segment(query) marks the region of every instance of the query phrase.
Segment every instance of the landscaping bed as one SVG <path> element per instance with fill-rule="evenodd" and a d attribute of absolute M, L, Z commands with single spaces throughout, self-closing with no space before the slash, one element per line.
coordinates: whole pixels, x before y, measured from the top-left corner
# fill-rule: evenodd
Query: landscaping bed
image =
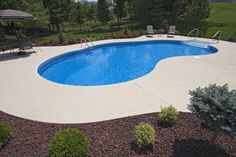
<path fill-rule="evenodd" d="M 90 140 L 89 156 L 114 156 L 142 156 L 165 157 L 173 156 L 174 157 L 225 157 L 229 156 L 236 157 L 236 139 L 221 132 L 217 138 L 215 144 L 211 142 L 213 137 L 213 132 L 206 129 L 200 124 L 199 120 L 194 117 L 192 113 L 180 113 L 179 118 L 175 124 L 171 127 L 165 127 L 158 123 L 158 118 L 157 113 L 148 114 L 135 116 L 102 122 L 86 124 L 52 124 L 33 121 L 15 117 L 4 113 L 0 111 L 0 120 L 8 123 L 12 126 L 13 132 L 13 136 L 9 143 L 0 151 L 0 156 L 7 157 L 16 157 L 20 156 L 29 157 L 48 157 L 48 145 L 52 140 L 55 133 L 60 130 L 67 128 L 78 128 L 83 131 L 86 132 Z M 134 143 L 134 126 L 141 122 L 145 122 L 153 125 L 156 131 L 157 141 L 151 149 L 147 150 L 140 150 Z"/>
<path fill-rule="evenodd" d="M 81 40 L 79 37 L 78 39 L 72 38 L 66 39 L 68 38 L 62 37 L 64 38 L 63 41 L 61 41 L 57 39 L 52 39 L 48 41 L 42 42 L 37 43 L 38 46 L 61 46 L 77 44 L 81 44 Z M 118 34 L 116 35 L 103 37 L 97 38 L 92 37 L 91 39 L 95 40 L 94 41 L 98 40 L 115 39 L 121 39 L 136 38 L 142 35 L 130 34 Z M 89 40 L 88 42 L 90 42 Z"/>

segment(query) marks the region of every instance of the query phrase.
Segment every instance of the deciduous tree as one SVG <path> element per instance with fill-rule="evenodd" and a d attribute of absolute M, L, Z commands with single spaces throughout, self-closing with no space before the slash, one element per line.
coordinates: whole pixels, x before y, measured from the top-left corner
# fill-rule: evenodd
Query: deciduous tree
<path fill-rule="evenodd" d="M 115 5 L 114 12 L 117 19 L 117 22 L 120 28 L 120 23 L 123 17 L 125 17 L 127 15 L 127 11 L 126 0 L 115 0 L 114 3 L 115 1 Z"/>
<path fill-rule="evenodd" d="M 105 0 L 98 0 L 97 5 L 97 17 L 99 21 L 106 25 L 108 21 L 109 21 L 111 17 L 110 14 L 111 14 L 109 9 L 109 5 L 107 1 Z"/>

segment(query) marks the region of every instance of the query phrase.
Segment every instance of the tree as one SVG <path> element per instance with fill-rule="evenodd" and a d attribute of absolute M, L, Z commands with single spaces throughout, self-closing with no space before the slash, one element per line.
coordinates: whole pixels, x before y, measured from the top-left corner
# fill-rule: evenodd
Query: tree
<path fill-rule="evenodd" d="M 45 9 L 44 9 L 42 1 L 34 0 L 19 0 L 17 4 L 18 9 L 23 11 L 31 13 L 33 16 L 37 18 L 37 20 L 33 21 L 26 21 L 24 22 L 28 25 L 34 25 L 38 27 L 44 27 L 48 25 L 49 24 L 49 20 L 48 11 Z"/>
<path fill-rule="evenodd" d="M 89 20 L 90 26 L 90 28 L 92 24 L 92 20 L 95 20 L 96 16 L 96 5 L 92 4 L 90 4 L 87 12 L 87 19 Z"/>
<path fill-rule="evenodd" d="M 135 6 L 135 12 L 134 10 L 135 18 L 138 19 L 142 24 L 146 25 L 149 24 L 157 26 L 162 20 L 163 16 L 162 18 L 163 13 L 162 8 L 162 1 L 160 0 L 137 0 Z"/>
<path fill-rule="evenodd" d="M 109 5 L 107 1 L 105 0 L 98 0 L 97 5 L 97 17 L 99 21 L 106 25 L 109 20 L 110 20 L 110 14 Z"/>
<path fill-rule="evenodd" d="M 0 9 L 17 9 L 17 0 L 0 0 Z"/>
<path fill-rule="evenodd" d="M 188 7 L 187 5 L 186 18 L 186 22 L 187 20 L 190 24 L 191 23 L 196 26 L 198 24 L 202 22 L 209 17 L 210 13 L 210 8 L 208 0 L 190 0 Z"/>
<path fill-rule="evenodd" d="M 83 24 L 85 19 L 85 15 L 81 4 L 82 3 L 78 2 L 72 7 L 71 11 L 70 20 L 73 24 L 73 30 L 75 26 L 75 24 L 79 24 L 80 28 L 81 31 L 82 27 L 82 23 Z"/>
<path fill-rule="evenodd" d="M 226 131 L 228 133 L 236 137 L 236 90 L 229 91 L 227 84 L 223 86 L 218 86 L 214 84 L 212 85 L 207 86 L 209 87 L 201 88 L 197 88 L 196 90 L 190 91 L 190 95 L 192 96 L 190 99 L 190 105 L 188 105 L 188 109 L 198 118 L 205 124 L 212 129 L 216 130 L 215 135 L 213 140 L 215 141 L 216 138 L 219 131 L 220 130 Z"/>
<path fill-rule="evenodd" d="M 129 17 L 132 27 L 132 31 L 133 33 L 134 26 L 135 12 L 135 8 L 136 0 L 128 0 L 127 4 L 128 8 L 128 13 Z"/>
<path fill-rule="evenodd" d="M 72 5 L 72 1 L 64 0 L 42 0 L 43 2 L 44 7 L 48 9 L 49 11 L 50 20 L 49 29 L 50 29 L 54 30 L 54 26 L 56 26 L 58 33 L 60 30 L 60 25 L 64 25 L 63 24 L 64 21 L 68 21 L 69 17 L 70 10 Z"/>
<path fill-rule="evenodd" d="M 127 15 L 126 0 L 117 0 L 113 1 L 115 2 L 115 14 L 117 18 L 117 22 L 120 28 L 120 23 L 123 17 L 125 17 Z"/>
<path fill-rule="evenodd" d="M 164 14 L 168 21 L 171 23 L 175 24 L 186 15 L 186 10 L 189 4 L 188 0 L 164 0 L 163 3 L 163 8 Z"/>

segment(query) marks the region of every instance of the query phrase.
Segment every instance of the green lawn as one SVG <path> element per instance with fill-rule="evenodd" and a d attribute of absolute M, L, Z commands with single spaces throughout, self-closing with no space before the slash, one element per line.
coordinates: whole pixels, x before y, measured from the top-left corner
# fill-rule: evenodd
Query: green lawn
<path fill-rule="evenodd" d="M 223 32 L 222 37 L 224 40 L 228 40 L 231 36 L 234 36 L 234 34 L 236 31 L 236 3 L 227 3 L 219 2 L 217 3 L 212 3 L 210 4 L 211 6 L 212 7 L 210 16 L 207 21 L 209 22 L 207 34 L 208 37 L 211 37 L 213 33 L 217 31 L 218 30 L 222 30 Z"/>
<path fill-rule="evenodd" d="M 96 22 L 92 23 L 89 35 L 86 32 L 86 24 L 83 24 L 82 26 L 82 30 L 80 30 L 79 26 L 76 26 L 74 30 L 71 24 L 65 23 L 64 28 L 64 33 L 63 33 L 66 40 L 74 39 L 76 40 L 88 37 L 90 38 L 94 38 L 98 40 L 100 40 L 108 37 L 114 35 L 119 35 L 124 34 L 126 26 L 127 27 L 129 28 L 128 33 L 129 31 L 129 34 L 141 34 L 145 32 L 145 30 L 139 27 L 135 26 L 133 31 L 131 31 L 131 24 L 128 23 L 127 19 L 124 19 L 120 28 L 117 26 L 116 25 L 116 21 L 113 21 L 114 25 L 115 26 L 111 27 L 111 22 L 106 26 L 102 25 L 98 22 Z M 55 34 L 53 35 L 52 35 L 40 38 L 39 42 L 42 44 L 43 43 L 58 40 L 58 38 L 59 34 Z"/>
<path fill-rule="evenodd" d="M 211 38 L 214 33 L 219 30 L 223 30 L 222 39 L 227 40 L 231 37 L 233 37 L 236 31 L 236 3 L 218 2 L 216 3 L 212 3 L 210 4 L 212 8 L 210 16 L 207 20 L 209 24 L 208 23 L 208 28 L 206 33 L 206 37 Z M 145 32 L 145 28 L 139 27 L 138 26 L 134 27 L 134 31 L 132 33 L 131 29 L 131 25 L 128 20 L 129 19 L 125 19 L 122 24 L 121 29 L 114 25 L 113 29 L 111 27 L 111 22 L 108 27 L 107 25 L 106 27 L 102 25 L 98 22 L 92 24 L 90 35 L 89 37 L 91 37 L 95 38 L 99 40 L 112 35 L 112 30 L 113 30 L 113 35 L 120 34 L 124 34 L 124 29 L 125 27 L 129 27 L 129 34 L 141 34 Z M 67 40 L 72 39 L 76 39 L 87 38 L 86 27 L 85 23 L 82 27 L 82 30 L 80 30 L 78 25 L 75 30 L 74 32 L 71 24 L 65 24 L 65 28 L 64 33 L 66 41 Z M 58 34 L 54 34 L 56 35 L 52 35 L 45 37 L 39 39 L 40 43 L 43 43 L 48 42 L 54 40 L 58 40 Z M 114 24 L 117 21 L 113 21 Z"/>

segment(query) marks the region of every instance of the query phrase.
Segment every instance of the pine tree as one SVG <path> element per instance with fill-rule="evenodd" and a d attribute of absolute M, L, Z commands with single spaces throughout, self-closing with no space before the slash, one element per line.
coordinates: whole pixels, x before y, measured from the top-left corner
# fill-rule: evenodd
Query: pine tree
<path fill-rule="evenodd" d="M 190 105 L 188 105 L 188 109 L 198 118 L 205 124 L 210 128 L 215 130 L 215 135 L 213 140 L 215 141 L 216 138 L 219 131 L 220 130 L 227 132 L 235 137 L 236 137 L 236 90 L 232 90 L 232 91 L 229 90 L 227 85 L 222 86 L 218 86 L 214 84 L 204 88 L 197 88 L 196 90 L 190 91 L 190 95 L 192 96 L 190 99 Z"/>

